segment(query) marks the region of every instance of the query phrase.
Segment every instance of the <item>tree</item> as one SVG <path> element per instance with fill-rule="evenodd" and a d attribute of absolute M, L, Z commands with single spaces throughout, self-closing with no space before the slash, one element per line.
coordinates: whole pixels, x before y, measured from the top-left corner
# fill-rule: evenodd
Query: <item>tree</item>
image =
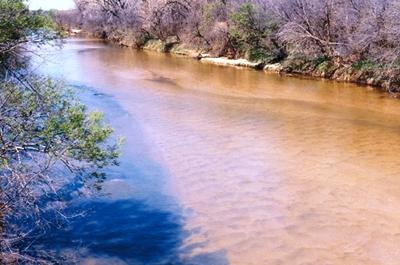
<path fill-rule="evenodd" d="M 272 15 L 251 3 L 247 2 L 239 6 L 238 10 L 230 15 L 230 28 L 229 32 L 234 44 L 235 48 L 240 51 L 241 50 L 248 53 L 248 58 L 253 61 L 270 61 L 277 58 L 281 58 L 283 52 L 280 48 L 276 38 L 276 34 L 278 30 L 277 24 Z"/>
<path fill-rule="evenodd" d="M 284 23 L 280 32 L 280 36 L 283 41 L 290 45 L 296 50 L 303 53 L 309 53 L 331 57 L 336 55 L 339 50 L 345 46 L 344 39 L 344 30 L 347 26 L 343 24 L 344 21 L 341 15 L 345 7 L 340 0 L 329 0 L 325 1 L 315 0 L 286 0 L 280 6 L 280 10 Z"/>
<path fill-rule="evenodd" d="M 224 55 L 229 48 L 229 36 L 227 18 L 227 7 L 226 2 L 219 0 L 198 0 L 192 2 L 187 19 L 185 32 L 186 34 L 185 40 L 188 42 L 206 50 L 217 56 Z"/>
<path fill-rule="evenodd" d="M 352 44 L 353 52 L 358 54 L 361 59 L 371 59 L 381 63 L 392 63 L 398 60 L 400 55 L 399 45 L 400 37 L 400 25 L 398 19 L 398 15 L 400 11 L 400 5 L 398 1 L 384 0 L 385 1 L 370 0 L 366 0 L 363 6 L 358 9 L 361 14 L 357 29 L 354 33 L 351 44 Z"/>
<path fill-rule="evenodd" d="M 60 11 L 56 10 L 57 11 L 54 11 L 53 19 L 57 24 L 61 26 L 62 30 L 66 30 L 68 31 L 74 28 L 79 28 L 82 23 L 81 18 L 81 16 L 78 10 L 64 10 Z"/>
<path fill-rule="evenodd" d="M 147 19 L 148 31 L 152 37 L 165 41 L 170 37 L 174 37 L 180 40 L 180 33 L 182 33 L 186 23 L 190 8 L 190 2 L 186 0 L 147 0 L 148 9 L 148 21 Z"/>
<path fill-rule="evenodd" d="M 58 218 L 67 218 L 62 214 L 66 186 L 71 183 L 79 187 L 79 192 L 90 191 L 100 188 L 105 176 L 103 169 L 107 166 L 117 164 L 119 143 L 109 139 L 113 129 L 103 123 L 101 113 L 87 113 L 85 107 L 76 100 L 71 93 L 60 84 L 51 80 L 28 74 L 24 67 L 28 59 L 25 55 L 33 45 L 44 45 L 58 36 L 49 17 L 41 13 L 29 11 L 22 0 L 0 0 L 1 13 L 0 18 L 0 65 L 2 70 L 0 88 L 0 264 L 6 264 L 19 262 L 37 264 L 45 263 L 46 259 L 29 252 L 29 248 L 20 249 L 21 244 L 36 237 L 41 230 L 45 229 L 46 224 L 54 222 Z M 50 214 L 54 218 L 48 219 L 44 217 Z"/>
<path fill-rule="evenodd" d="M 48 17 L 42 15 L 38 12 L 30 13 L 23 1 L 5 0 L 0 0 L 0 59 L 1 63 L 0 68 L 0 77 L 4 76 L 6 72 L 10 73 L 11 68 L 17 67 L 19 63 L 23 63 L 25 60 L 20 58 L 25 56 L 21 51 L 27 52 L 26 45 L 28 43 L 32 45 L 42 45 L 58 38 L 59 36 L 55 30 L 55 26 Z"/>

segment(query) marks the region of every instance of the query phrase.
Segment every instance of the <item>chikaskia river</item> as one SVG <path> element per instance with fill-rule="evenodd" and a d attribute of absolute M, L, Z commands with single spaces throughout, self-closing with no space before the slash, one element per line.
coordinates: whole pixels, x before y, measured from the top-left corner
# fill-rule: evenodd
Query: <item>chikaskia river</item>
<path fill-rule="evenodd" d="M 104 112 L 106 121 L 115 128 L 115 135 L 125 137 L 120 167 L 111 168 L 103 190 L 108 195 L 78 203 L 88 213 L 71 221 L 64 230 L 49 231 L 39 243 L 48 250 L 63 253 L 74 253 L 78 264 L 184 264 L 215 265 L 326 264 L 399 265 L 400 259 L 400 101 L 368 88 L 350 84 L 302 79 L 243 69 L 221 67 L 202 63 L 192 59 L 119 47 L 94 40 L 69 39 L 61 49 L 44 50 L 44 61 L 35 66 L 40 73 L 63 80 L 66 85 L 72 88 L 89 108 Z"/>

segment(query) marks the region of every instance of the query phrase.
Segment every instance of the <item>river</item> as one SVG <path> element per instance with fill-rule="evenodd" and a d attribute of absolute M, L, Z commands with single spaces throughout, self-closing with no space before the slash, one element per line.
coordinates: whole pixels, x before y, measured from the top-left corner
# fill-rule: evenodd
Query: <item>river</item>
<path fill-rule="evenodd" d="M 400 102 L 382 93 L 357 85 L 288 77 L 251 70 L 221 67 L 202 63 L 192 59 L 119 47 L 94 40 L 69 39 L 62 49 L 50 50 L 43 55 L 45 61 L 37 64 L 37 71 L 61 79 L 76 91 L 89 108 L 103 111 L 107 120 L 125 140 L 120 167 L 111 169 L 109 179 L 104 186 L 107 197 L 83 203 L 79 206 L 88 210 L 88 214 L 72 222 L 67 229 L 51 231 L 40 244 L 55 251 L 80 254 L 75 262 L 82 264 L 206 264 L 214 265 L 307 264 L 400 264 Z"/>

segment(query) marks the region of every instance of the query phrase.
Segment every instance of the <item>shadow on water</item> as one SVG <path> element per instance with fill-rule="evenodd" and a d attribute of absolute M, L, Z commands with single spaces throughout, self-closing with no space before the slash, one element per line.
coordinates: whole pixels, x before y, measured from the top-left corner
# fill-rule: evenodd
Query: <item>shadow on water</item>
<path fill-rule="evenodd" d="M 110 178 L 108 183 L 112 188 L 108 191 L 111 196 L 89 200 L 78 199 L 71 195 L 81 187 L 73 183 L 64 187 L 63 192 L 64 200 L 69 201 L 66 213 L 71 216 L 77 213 L 85 213 L 72 219 L 61 228 L 58 226 L 50 227 L 43 236 L 29 247 L 33 253 L 47 252 L 53 253 L 66 259 L 62 261 L 57 261 L 58 264 L 111 265 L 139 265 L 143 264 L 156 265 L 206 264 L 215 265 L 228 265 L 224 251 L 219 251 L 215 253 L 205 253 L 195 256 L 190 255 L 193 249 L 200 246 L 185 246 L 185 240 L 193 231 L 185 231 L 184 226 L 185 222 L 178 204 L 161 192 L 162 183 L 166 176 L 162 169 L 151 158 L 146 156 L 146 146 L 139 147 L 142 135 L 134 125 L 134 121 L 111 97 L 97 92 L 92 88 L 82 87 L 75 87 L 83 92 L 80 96 L 87 105 L 100 109 L 106 114 L 106 119 L 112 121 L 112 126 L 119 132 L 126 133 L 129 149 L 125 150 L 121 159 L 121 166 L 110 170 Z M 132 191 L 127 186 L 132 186 L 136 189 Z"/>
<path fill-rule="evenodd" d="M 68 209 L 72 212 L 84 210 L 86 212 L 83 216 L 74 218 L 64 229 L 60 230 L 54 227 L 48 231 L 46 237 L 34 248 L 50 250 L 60 254 L 68 250 L 79 254 L 77 258 L 79 263 L 96 264 L 209 264 L 224 265 L 229 263 L 225 260 L 224 252 L 212 253 L 207 253 L 187 259 L 183 258 L 181 253 L 191 251 L 182 249 L 182 245 L 187 233 L 183 228 L 183 220 L 178 214 L 168 211 L 153 208 L 138 200 L 129 200 L 109 201 L 103 200 L 82 203 Z"/>

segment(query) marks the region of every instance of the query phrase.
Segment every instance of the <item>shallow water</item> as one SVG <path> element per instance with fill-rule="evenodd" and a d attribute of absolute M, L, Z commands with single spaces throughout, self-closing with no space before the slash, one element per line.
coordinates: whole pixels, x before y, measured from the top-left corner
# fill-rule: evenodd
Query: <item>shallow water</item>
<path fill-rule="evenodd" d="M 212 66 L 190 59 L 117 47 L 96 40 L 68 40 L 63 50 L 49 50 L 44 56 L 47 62 L 36 62 L 38 71 L 62 79 L 77 90 L 82 99 L 92 108 L 102 110 L 120 135 L 126 138 L 121 168 L 112 169 L 110 179 L 104 186 L 110 197 L 99 201 L 89 201 L 80 206 L 89 209 L 89 214 L 71 224 L 68 230 L 51 232 L 43 242 L 56 250 L 80 251 L 80 264 L 361 264 L 399 264 L 400 256 L 400 145 L 400 102 L 370 89 L 349 84 L 293 78 L 249 70 Z"/>

